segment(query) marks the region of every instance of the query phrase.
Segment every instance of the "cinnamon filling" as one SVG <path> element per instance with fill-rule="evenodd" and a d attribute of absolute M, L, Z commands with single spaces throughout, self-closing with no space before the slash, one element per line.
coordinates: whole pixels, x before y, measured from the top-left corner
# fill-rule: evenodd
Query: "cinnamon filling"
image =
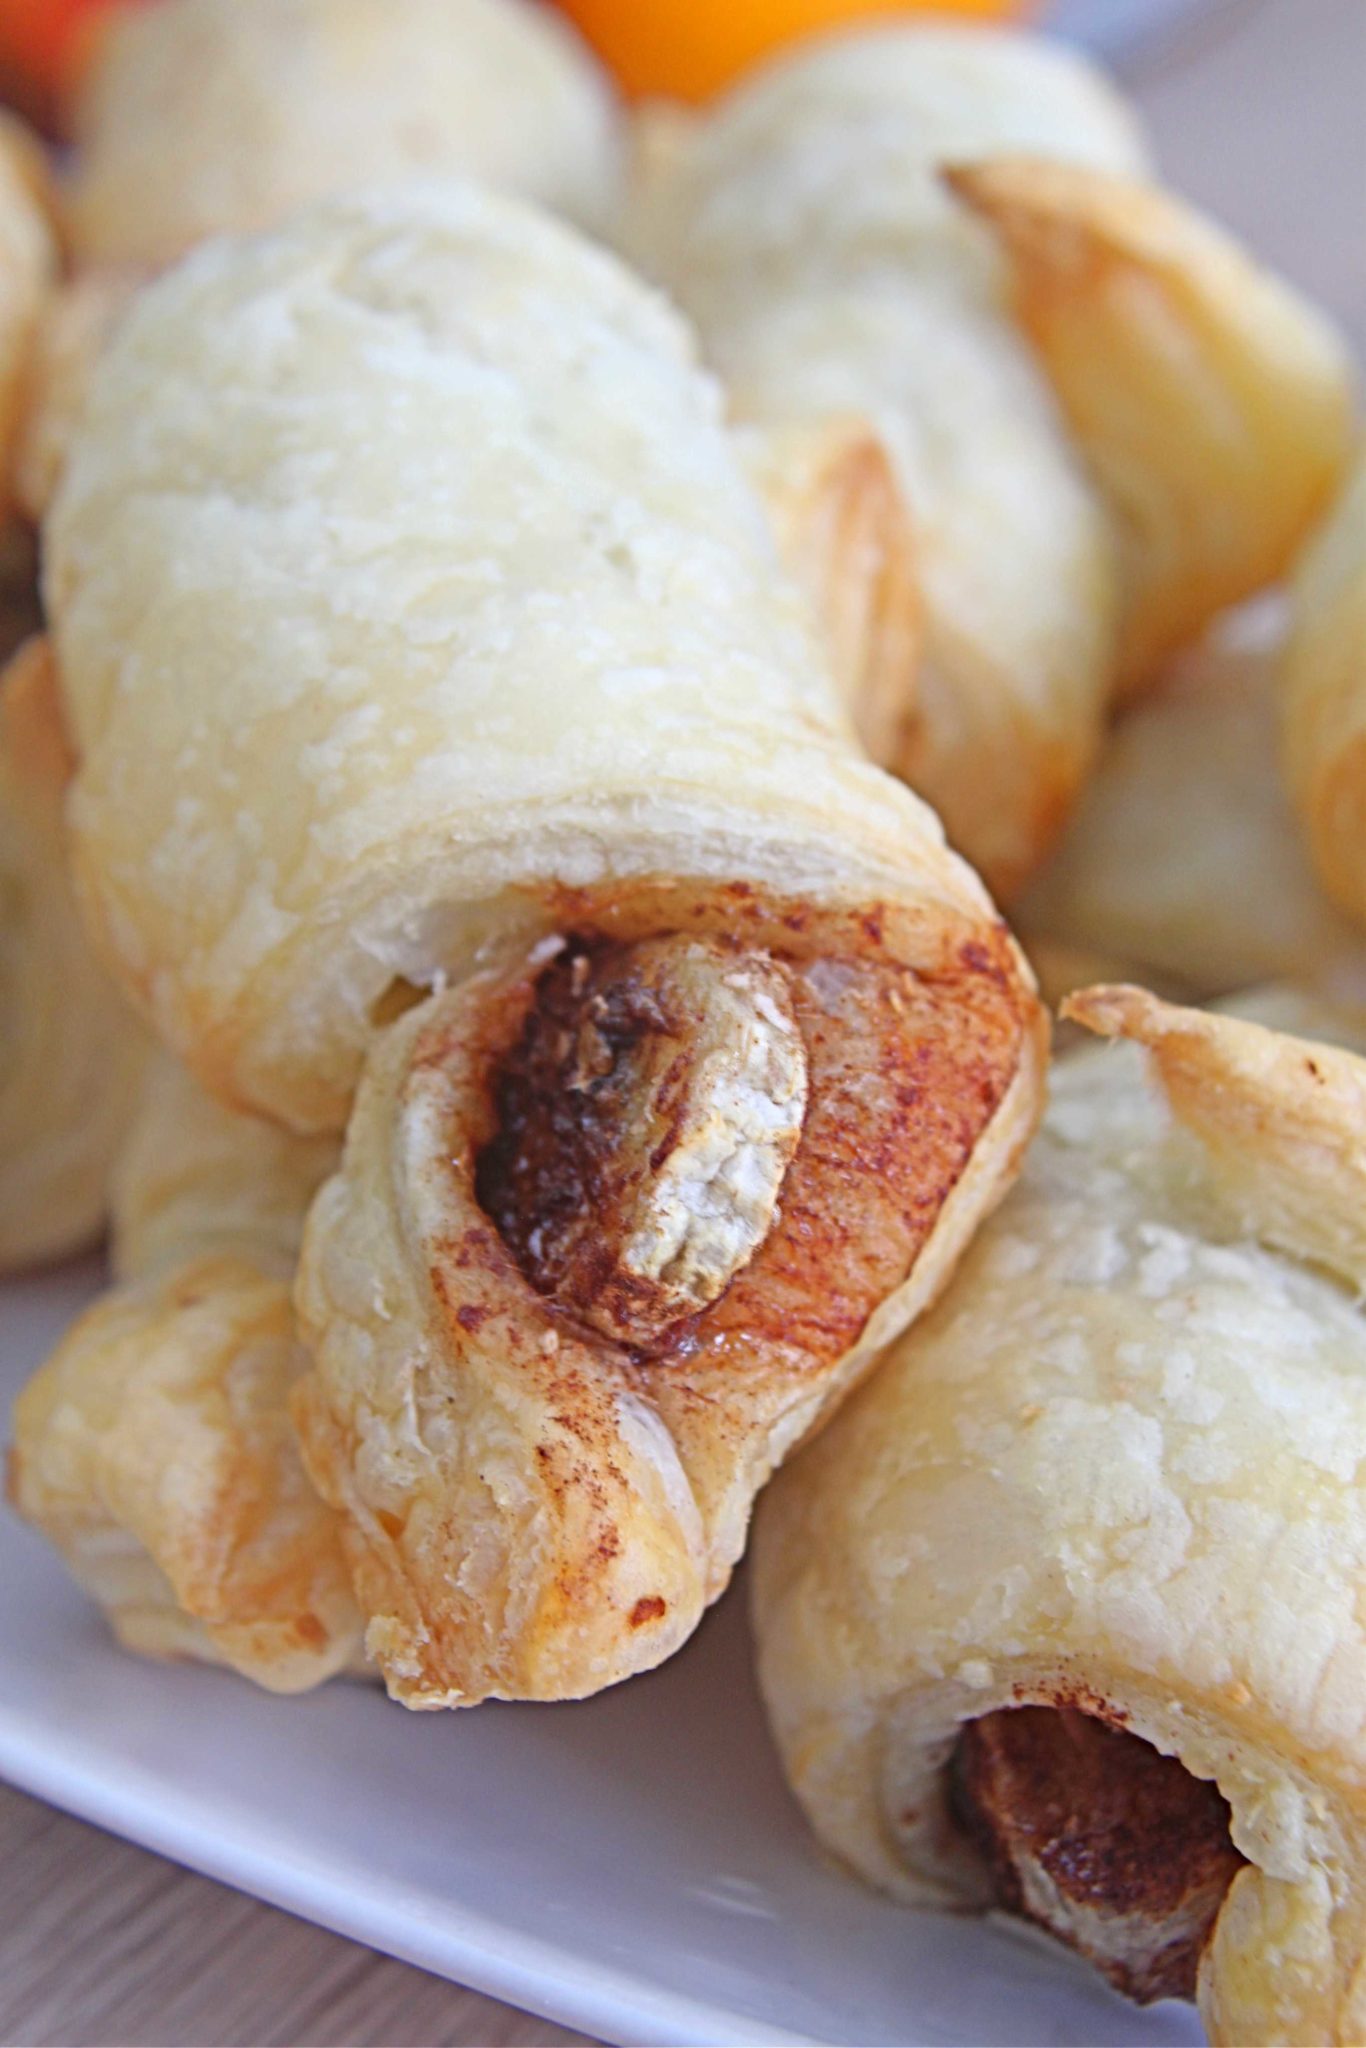
<path fill-rule="evenodd" d="M 1166 1997 L 1194 1998 L 1199 1960 L 1230 1883 L 1244 1861 L 1229 1839 L 1229 1807 L 1218 1790 L 1134 1735 L 1076 1708 L 1031 1707 L 999 1710 L 964 1727 L 949 1767 L 953 1813 L 986 1860 L 1000 1906 L 1035 1922 L 1091 1960 L 1117 1989 L 1142 2004 Z"/>
<path fill-rule="evenodd" d="M 821 1369 L 850 1352 L 875 1309 L 905 1281 L 1018 1068 L 1023 1034 L 1007 936 L 965 942 L 927 973 L 889 956 L 880 912 L 820 914 L 829 951 L 813 949 L 815 914 L 771 905 L 750 888 L 733 884 L 723 895 L 669 888 L 672 930 L 621 930 L 614 904 L 592 901 L 572 938 L 530 986 L 513 1035 L 495 1055 L 489 1079 L 489 1131 L 476 1160 L 476 1197 L 528 1281 L 563 1314 L 624 1346 L 638 1361 L 672 1366 L 674 1397 L 706 1400 L 707 1375 Z"/>

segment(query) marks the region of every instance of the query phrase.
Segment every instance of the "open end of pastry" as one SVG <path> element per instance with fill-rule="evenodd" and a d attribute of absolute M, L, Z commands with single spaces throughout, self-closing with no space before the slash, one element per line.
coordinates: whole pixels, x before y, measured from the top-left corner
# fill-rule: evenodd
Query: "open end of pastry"
<path fill-rule="evenodd" d="M 1000 1907 L 1037 1923 L 1088 1959 L 1123 1993 L 1142 2004 L 1168 1997 L 1194 1998 L 1199 1960 L 1230 1884 L 1244 1860 L 1230 1841 L 1228 1805 L 1214 1784 L 1193 1777 L 1178 1760 L 1092 1713 L 1069 1708 L 1031 1706 L 997 1711 L 965 1726 L 949 1765 L 951 1810 L 985 1860 Z"/>
<path fill-rule="evenodd" d="M 632 945 L 573 941 L 542 975 L 519 1042 L 503 1066 L 498 1083 L 499 1136 L 480 1158 L 479 1197 L 535 1286 L 618 1342 L 645 1347 L 717 1299 L 766 1238 L 777 1213 L 779 1191 L 800 1136 L 807 1096 L 808 1062 L 796 1018 L 789 970 L 770 957 L 703 938 L 655 938 Z"/>
<path fill-rule="evenodd" d="M 685 1359 L 744 1334 L 827 1361 L 851 1347 L 875 1307 L 903 1280 L 1020 1060 L 1019 996 L 999 963 L 971 947 L 942 986 L 893 960 L 878 931 L 836 919 L 818 958 L 761 910 L 750 928 L 740 899 L 732 922 L 709 916 L 678 932 L 617 932 L 589 922 L 539 971 L 489 1076 L 492 1129 L 478 1151 L 477 1198 L 532 1286 L 562 1312 L 640 1357 Z"/>

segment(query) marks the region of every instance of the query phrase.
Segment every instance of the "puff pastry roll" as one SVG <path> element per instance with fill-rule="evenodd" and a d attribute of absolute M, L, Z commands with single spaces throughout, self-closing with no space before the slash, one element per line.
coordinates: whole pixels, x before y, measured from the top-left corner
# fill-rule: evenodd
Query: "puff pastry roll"
<path fill-rule="evenodd" d="M 1051 1107 L 1019 1185 L 969 1253 L 950 1291 L 825 1434 L 778 1481 L 758 1518 L 753 1594 L 762 1683 L 788 1774 L 821 1839 L 862 1876 L 912 1904 L 1006 1905 L 1070 1943 L 1137 1999 L 1194 1994 L 1215 2042 L 1356 2043 L 1366 2029 L 1366 1647 L 1359 1591 L 1366 1566 L 1366 1325 L 1360 1308 L 1366 1060 L 1325 1043 L 1347 1020 L 1304 999 L 1281 998 L 1274 1013 L 1315 1037 L 1169 1006 L 1137 989 L 1110 988 L 1074 1000 L 1077 1020 L 1131 1043 L 1074 1054 L 1055 1070 Z"/>
<path fill-rule="evenodd" d="M 922 804 L 859 754 L 680 322 L 607 254 L 506 198 L 452 187 L 331 204 L 260 241 L 207 248 L 141 298 L 105 359 L 49 528 L 49 590 L 83 756 L 73 815 L 83 887 L 109 950 L 159 1026 L 214 1088 L 305 1130 L 340 1125 L 371 1047 L 342 1172 L 317 1199 L 298 1296 L 315 1367 L 298 1405 L 309 1470 L 339 1510 L 373 1648 L 395 1693 L 415 1704 L 587 1691 L 662 1657 L 685 1636 L 740 1550 L 752 1490 L 931 1293 L 1012 1169 L 1039 1102 L 1042 1017 L 1014 943 Z"/>
<path fill-rule="evenodd" d="M 605 75 L 567 21 L 529 0 L 166 0 L 145 14 L 128 11 L 103 27 L 68 113 L 74 159 L 64 191 L 64 226 L 76 266 L 130 265 L 159 270 L 211 233 L 267 227 L 310 201 L 362 183 L 378 187 L 429 174 L 474 175 L 590 222 L 604 216 L 613 200 L 618 158 L 615 109 Z"/>
<path fill-rule="evenodd" d="M 1126 709 L 1109 735 L 1091 781 L 1055 854 L 1017 906 L 1015 921 L 1050 1001 L 1099 976 L 1137 978 L 1171 995 L 1199 1001 L 1275 979 L 1304 983 L 1345 1001 L 1366 998 L 1366 948 L 1357 929 L 1317 883 L 1285 785 L 1280 759 L 1277 679 L 1284 641 L 1283 628 L 1249 614 L 1173 665 L 1160 686 Z"/>
<path fill-rule="evenodd" d="M 1366 454 L 1364 450 L 1341 500 L 1302 558 L 1292 586 L 1293 619 L 1282 676 L 1284 752 L 1290 784 L 1317 871 L 1329 893 L 1358 924 L 1366 920 Z"/>
<path fill-rule="evenodd" d="M 931 799 L 955 842 L 1002 895 L 1014 892 L 1045 850 L 1090 759 L 1109 682 L 1115 621 L 1112 537 L 1105 511 L 1083 473 L 1050 390 L 1005 302 L 1005 274 L 988 237 L 942 187 L 937 170 L 946 161 L 1030 149 L 1132 173 L 1145 161 L 1132 119 L 1106 82 L 1076 57 L 1029 37 L 910 25 L 848 34 L 777 59 L 697 121 L 643 147 L 623 234 L 630 253 L 669 288 L 698 325 L 705 352 L 725 382 L 735 418 L 761 441 L 760 463 L 783 530 L 807 534 L 791 503 L 808 504 L 804 441 L 838 429 L 882 454 L 889 511 L 882 545 L 922 594 L 921 657 L 904 635 L 866 636 L 879 660 L 848 680 L 853 698 L 902 706 L 900 725 L 883 714 L 863 722 L 882 759 Z M 882 563 L 866 544 L 844 555 L 846 580 Z M 831 466 L 832 490 L 851 490 L 851 470 Z M 824 524 L 839 537 L 838 504 Z"/>
<path fill-rule="evenodd" d="M 32 639 L 15 655 L 0 681 L 0 1272 L 67 1254 L 95 1240 L 105 1222 L 108 1174 L 135 1110 L 145 1056 L 145 1032 L 96 961 L 75 908 L 68 877 L 63 811 L 71 765 L 47 642 Z"/>
<path fill-rule="evenodd" d="M 1340 481 L 1352 446 L 1352 372 L 1346 343 L 1325 316 L 1255 262 L 1228 236 L 1170 194 L 1093 167 L 1037 157 L 1004 158 L 948 171 L 951 187 L 995 233 L 1009 265 L 1013 311 L 1036 348 L 1115 523 L 1120 550 L 1123 604 L 1118 681 L 1123 691 L 1145 683 L 1218 612 L 1280 579 Z"/>
<path fill-rule="evenodd" d="M 299 1692 L 360 1660 L 360 1633 L 335 1519 L 307 1483 L 289 1421 L 287 1396 L 306 1363 L 295 1332 L 289 1293 L 304 1209 L 336 1154 L 331 1140 L 300 1140 L 213 1104 L 164 1054 L 150 1068 L 145 1099 L 118 1171 L 113 1205 L 116 1285 L 78 1320 L 15 1403 L 8 1483 L 13 1506 L 53 1542 L 127 1647 L 144 1654 L 224 1663 L 274 1691 Z"/>

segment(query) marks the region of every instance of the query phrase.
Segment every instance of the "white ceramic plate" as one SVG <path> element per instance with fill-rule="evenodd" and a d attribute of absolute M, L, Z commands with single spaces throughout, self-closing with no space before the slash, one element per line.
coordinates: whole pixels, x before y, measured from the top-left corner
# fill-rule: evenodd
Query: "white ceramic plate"
<path fill-rule="evenodd" d="M 670 1667 L 586 1704 L 560 1707 L 490 1706 L 462 1714 L 410 1716 L 364 1685 L 342 1682 L 304 1699 L 277 1700 L 214 1670 L 149 1665 L 120 1653 L 49 1551 L 8 1515 L 0 1515 L 0 1772 L 34 1793 L 202 1871 L 397 1956 L 608 2040 L 635 2043 L 1018 2044 L 1192 2044 L 1201 2034 L 1189 2010 L 1171 2004 L 1136 2014 L 1069 1959 L 1022 1929 L 902 1912 L 823 1865 L 784 1791 L 752 1686 L 742 1600 L 732 1596 Z M 0 1289 L 0 1412 L 100 1276 L 94 1266 Z"/>

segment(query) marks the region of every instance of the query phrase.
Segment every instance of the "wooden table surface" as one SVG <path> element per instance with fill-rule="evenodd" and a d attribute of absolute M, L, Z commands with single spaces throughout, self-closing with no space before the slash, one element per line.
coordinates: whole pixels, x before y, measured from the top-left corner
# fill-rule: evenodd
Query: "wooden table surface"
<path fill-rule="evenodd" d="M 584 2039 L 294 1919 L 132 1847 L 0 1785 L 0 2040 L 7 2044 L 178 2044 L 178 2048 L 227 2048 L 227 2044 L 510 2044 L 570 2043 Z M 1142 51 L 1128 66 L 1127 82 L 1146 115 L 1169 181 L 1237 229 L 1252 245 L 1336 313 L 1366 358 L 1366 0 L 1217 0 L 1206 15 Z"/>

